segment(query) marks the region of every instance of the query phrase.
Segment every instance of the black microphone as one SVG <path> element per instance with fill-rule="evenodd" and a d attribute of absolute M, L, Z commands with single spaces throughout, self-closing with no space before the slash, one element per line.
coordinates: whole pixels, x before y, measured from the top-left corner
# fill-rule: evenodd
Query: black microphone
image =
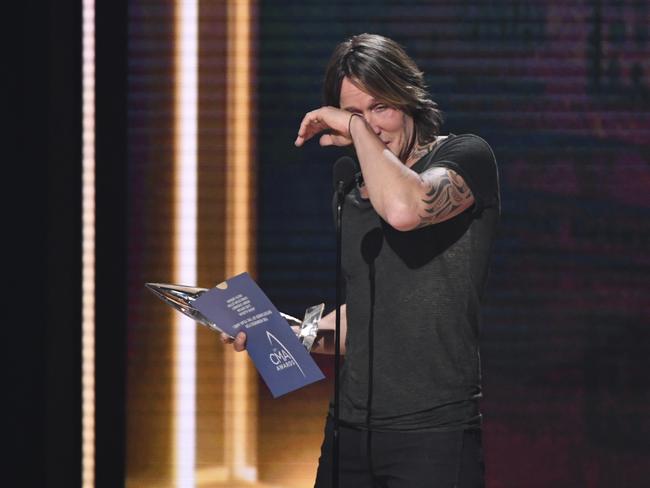
<path fill-rule="evenodd" d="M 351 157 L 347 156 L 343 156 L 335 162 L 333 170 L 333 183 L 335 191 L 340 195 L 347 193 L 353 186 L 355 182 L 355 178 L 357 171 L 357 165 Z"/>

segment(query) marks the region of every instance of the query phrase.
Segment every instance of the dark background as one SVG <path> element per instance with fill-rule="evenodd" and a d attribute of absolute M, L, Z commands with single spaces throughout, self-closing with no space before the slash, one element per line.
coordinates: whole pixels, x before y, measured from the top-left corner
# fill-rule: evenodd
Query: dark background
<path fill-rule="evenodd" d="M 650 342 L 650 259 L 647 254 L 650 231 L 650 11 L 646 1 L 504 2 L 276 2 L 258 4 L 258 75 L 258 279 L 278 308 L 297 315 L 306 305 L 323 300 L 333 307 L 334 235 L 330 208 L 332 163 L 339 153 L 311 144 L 299 151 L 291 146 L 302 113 L 319 105 L 322 70 L 332 49 L 338 41 L 358 32 L 379 32 L 400 41 L 426 74 L 433 96 L 447 116 L 443 133 L 477 132 L 492 145 L 500 167 L 503 215 L 486 294 L 482 341 L 486 459 L 488 487 L 643 487 L 649 478 Z M 18 217 L 25 247 L 30 249 L 30 266 L 16 282 L 27 290 L 46 268 L 44 320 L 30 320 L 32 327 L 15 327 L 8 342 L 9 375 L 12 379 L 10 437 L 16 462 L 9 463 L 24 486 L 78 486 L 80 482 L 80 413 L 81 105 L 80 92 L 81 6 L 75 2 L 26 3 L 19 59 L 20 127 L 18 136 L 20 176 L 30 182 L 33 210 Z M 98 2 L 97 117 L 98 213 L 98 278 L 109 294 L 98 302 L 98 324 L 125 323 L 126 241 L 127 135 L 126 2 Z M 118 486 L 124 478 L 124 374 L 126 330 L 116 329 L 99 341 L 98 357 L 97 486 Z M 21 311 L 35 305 L 22 293 Z"/>

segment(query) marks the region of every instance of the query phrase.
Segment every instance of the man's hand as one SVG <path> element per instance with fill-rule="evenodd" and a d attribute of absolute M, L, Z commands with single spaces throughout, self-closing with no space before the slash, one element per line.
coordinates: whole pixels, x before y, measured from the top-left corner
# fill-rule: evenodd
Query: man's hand
<path fill-rule="evenodd" d="M 321 136 L 319 142 L 321 146 L 346 146 L 352 144 L 352 140 L 349 133 L 349 124 L 352 113 L 335 107 L 326 106 L 313 111 L 308 112 L 303 118 L 298 131 L 298 135 L 294 143 L 298 147 L 302 146 L 305 142 L 321 132 L 328 131 Z"/>
<path fill-rule="evenodd" d="M 235 351 L 240 352 L 246 350 L 246 342 L 247 338 L 245 332 L 239 332 L 234 339 L 226 334 L 221 332 L 220 339 L 223 344 L 232 344 Z M 300 331 L 300 326 L 290 325 L 293 331 L 297 336 Z"/>
<path fill-rule="evenodd" d="M 222 332 L 220 337 L 223 344 L 233 344 L 234 351 L 241 352 L 246 349 L 246 334 L 243 332 L 239 332 L 234 339 Z"/>

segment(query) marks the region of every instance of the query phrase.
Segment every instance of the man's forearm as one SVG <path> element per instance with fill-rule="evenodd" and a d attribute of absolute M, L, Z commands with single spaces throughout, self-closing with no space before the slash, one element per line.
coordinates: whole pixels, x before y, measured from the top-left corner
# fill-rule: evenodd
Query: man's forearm
<path fill-rule="evenodd" d="M 369 198 L 376 212 L 388 223 L 399 230 L 406 230 L 401 228 L 405 215 L 416 215 L 407 221 L 413 220 L 413 228 L 417 223 L 417 213 L 418 197 L 421 187 L 421 183 L 417 174 L 409 168 L 394 154 L 381 141 L 366 121 L 361 116 L 352 116 L 350 126 L 356 154 L 360 164 Z"/>

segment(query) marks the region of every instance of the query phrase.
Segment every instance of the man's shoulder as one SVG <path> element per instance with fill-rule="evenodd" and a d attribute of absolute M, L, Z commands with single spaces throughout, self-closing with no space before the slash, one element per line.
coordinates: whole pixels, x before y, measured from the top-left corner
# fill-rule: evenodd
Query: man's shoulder
<path fill-rule="evenodd" d="M 480 147 L 486 148 L 492 150 L 491 146 L 484 138 L 477 134 L 473 133 L 464 133 L 458 134 L 450 133 L 441 143 L 441 147 L 446 145 L 447 146 Z"/>
<path fill-rule="evenodd" d="M 475 161 L 480 161 L 496 165 L 496 159 L 491 146 L 483 137 L 473 133 L 465 133 L 457 134 L 451 133 L 438 143 L 427 159 L 425 166 L 427 168 L 440 165 L 445 167 L 445 163 L 452 162 L 464 163 L 468 160 Z"/>
<path fill-rule="evenodd" d="M 461 176 L 472 192 L 477 203 L 475 208 L 484 208 L 498 205 L 499 197 L 498 167 L 495 155 L 491 147 L 483 137 L 473 133 L 455 134 L 451 133 L 441 144 L 424 166 L 423 171 L 441 167 L 449 169 Z"/>

